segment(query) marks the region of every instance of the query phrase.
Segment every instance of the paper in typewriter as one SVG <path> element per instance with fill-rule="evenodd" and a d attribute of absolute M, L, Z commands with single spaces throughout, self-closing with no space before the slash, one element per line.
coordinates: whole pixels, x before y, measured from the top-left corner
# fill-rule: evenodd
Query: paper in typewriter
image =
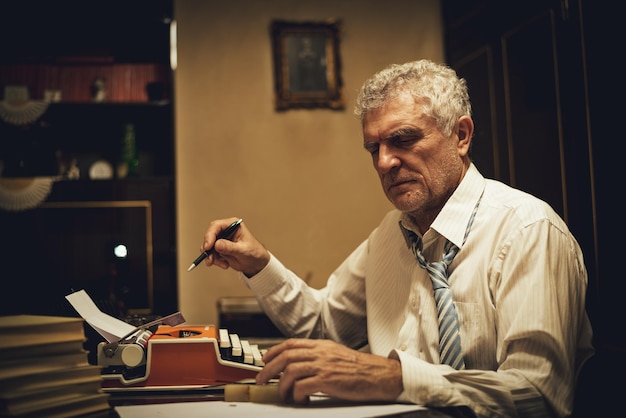
<path fill-rule="evenodd" d="M 66 299 L 71 303 L 74 308 L 88 324 L 94 328 L 99 334 L 109 342 L 114 342 L 119 340 L 135 330 L 134 326 L 104 313 L 98 308 L 90 297 L 83 289 L 66 296 Z"/>

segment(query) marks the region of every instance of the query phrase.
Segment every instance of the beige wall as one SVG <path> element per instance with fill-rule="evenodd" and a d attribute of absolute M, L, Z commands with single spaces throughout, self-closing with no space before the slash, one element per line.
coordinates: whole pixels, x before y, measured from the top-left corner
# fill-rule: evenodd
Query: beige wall
<path fill-rule="evenodd" d="M 249 228 L 281 261 L 316 287 L 322 287 L 331 272 L 369 233 L 391 206 L 384 196 L 367 153 L 363 150 L 359 123 L 351 113 L 357 89 L 370 75 L 387 65 L 422 58 L 443 61 L 443 43 L 438 0 L 362 0 L 357 2 L 336 0 L 297 1 L 291 0 L 250 0 L 208 1 L 175 0 L 175 15 L 178 26 L 178 66 L 175 76 L 179 307 L 189 323 L 217 324 L 217 299 L 226 296 L 250 296 L 249 292 L 238 280 L 235 272 L 201 266 L 191 272 L 185 270 L 198 254 L 205 230 L 212 219 L 233 216 L 243 217 Z M 340 50 L 346 103 L 346 111 L 296 110 L 278 113 L 273 108 L 273 74 L 268 26 L 272 19 L 320 21 L 330 17 L 343 19 Z"/>

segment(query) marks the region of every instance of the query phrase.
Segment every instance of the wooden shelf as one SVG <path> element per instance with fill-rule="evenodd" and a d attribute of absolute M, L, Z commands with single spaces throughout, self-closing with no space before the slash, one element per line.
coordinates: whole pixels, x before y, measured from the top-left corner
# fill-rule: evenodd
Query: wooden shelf
<path fill-rule="evenodd" d="M 76 102 L 92 102 L 94 81 L 99 77 L 105 80 L 106 100 L 116 102 L 149 101 L 147 89 L 149 85 L 160 85 L 163 91 L 163 99 L 169 98 L 169 87 L 171 83 L 171 69 L 166 65 L 155 63 L 126 63 L 124 64 L 8 64 L 0 65 L 0 85 L 22 85 L 28 87 L 30 98 L 34 100 L 44 100 L 46 90 L 56 90 L 61 92 L 61 100 Z"/>
<path fill-rule="evenodd" d="M 6 271 L 18 271 L 27 264 L 27 246 L 35 242 L 48 249 L 38 262 L 28 266 L 28 281 L 20 280 L 22 293 L 37 289 L 26 302 L 7 295 L 0 304 L 4 313 L 30 313 L 59 314 L 70 288 L 89 288 L 100 299 L 110 299 L 111 290 L 116 290 L 115 306 L 122 302 L 125 310 L 151 308 L 152 313 L 163 315 L 176 311 L 177 301 L 173 106 L 170 93 L 172 74 L 169 64 L 169 24 L 172 19 L 172 0 L 113 0 L 95 3 L 82 0 L 64 0 L 61 4 L 44 0 L 21 0 L 1 3 L 0 38 L 5 40 L 0 58 L 0 100 L 4 100 L 4 86 L 27 86 L 30 100 L 45 100 L 47 90 L 60 91 L 60 101 L 54 101 L 34 120 L 24 117 L 25 125 L 8 113 L 10 122 L 0 120 L 0 177 L 62 176 L 79 171 L 78 179 L 55 181 L 44 204 L 56 204 L 0 214 L 0 228 L 3 232 L 0 248 L 7 259 Z M 139 162 L 137 175 L 120 179 L 92 180 L 88 174 L 94 161 L 107 160 L 115 169 L 123 153 L 124 126 L 134 125 Z M 127 240 L 139 255 L 124 261 L 110 259 L 108 240 Z M 101 102 L 94 102 L 93 82 L 97 77 L 105 80 L 106 98 Z M 125 202 L 140 202 L 138 209 L 125 210 Z M 18 107 L 4 102 L 6 112 L 20 112 Z M 157 86 L 161 94 L 148 94 L 147 86 Z M 146 225 L 137 233 L 131 229 L 144 221 Z"/>
<path fill-rule="evenodd" d="M 120 144 L 124 125 L 134 124 L 140 158 L 140 177 L 174 176 L 173 159 L 174 136 L 171 91 L 172 72 L 169 65 L 169 25 L 172 20 L 172 0 L 113 0 L 95 5 L 81 0 L 66 0 L 62 7 L 44 0 L 21 0 L 0 5 L 0 12 L 6 19 L 0 27 L 0 38 L 9 39 L 0 59 L 0 100 L 4 100 L 4 88 L 8 86 L 26 86 L 31 100 L 45 100 L 51 90 L 59 93 L 40 118 L 26 126 L 16 126 L 0 121 L 0 163 L 0 176 L 58 175 L 58 166 L 77 159 L 81 178 L 87 177 L 90 165 L 98 159 L 105 159 L 115 166 L 120 155 Z M 105 80 L 105 101 L 94 102 L 94 81 L 99 78 Z"/>

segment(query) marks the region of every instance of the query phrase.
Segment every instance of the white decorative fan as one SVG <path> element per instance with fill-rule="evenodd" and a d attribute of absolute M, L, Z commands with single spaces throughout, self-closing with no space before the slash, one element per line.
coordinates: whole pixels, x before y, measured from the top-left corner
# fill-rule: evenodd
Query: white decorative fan
<path fill-rule="evenodd" d="M 30 101 L 17 104 L 4 101 L 0 102 L 0 118 L 5 122 L 16 125 L 26 125 L 34 122 L 44 114 L 48 107 L 48 103 L 43 101 Z"/>
<path fill-rule="evenodd" d="M 45 101 L 40 101 L 30 100 L 27 87 L 23 86 L 5 86 L 4 93 L 4 100 L 0 102 L 0 119 L 8 123 L 16 125 L 26 125 L 34 122 L 44 114 L 48 108 L 49 103 Z"/>
<path fill-rule="evenodd" d="M 48 196 L 51 190 L 55 178 L 49 177 L 34 177 L 32 178 L 0 178 L 0 208 L 9 211 L 19 211 L 33 208 L 41 204 Z"/>

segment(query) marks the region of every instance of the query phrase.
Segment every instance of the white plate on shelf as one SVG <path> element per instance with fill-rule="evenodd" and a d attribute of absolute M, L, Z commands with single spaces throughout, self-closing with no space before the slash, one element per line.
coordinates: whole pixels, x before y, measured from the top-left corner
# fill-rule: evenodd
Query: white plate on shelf
<path fill-rule="evenodd" d="M 104 160 L 97 160 L 90 166 L 89 171 L 89 175 L 90 179 L 96 179 L 100 180 L 107 179 L 112 179 L 114 173 L 112 165 L 108 161 Z"/>

